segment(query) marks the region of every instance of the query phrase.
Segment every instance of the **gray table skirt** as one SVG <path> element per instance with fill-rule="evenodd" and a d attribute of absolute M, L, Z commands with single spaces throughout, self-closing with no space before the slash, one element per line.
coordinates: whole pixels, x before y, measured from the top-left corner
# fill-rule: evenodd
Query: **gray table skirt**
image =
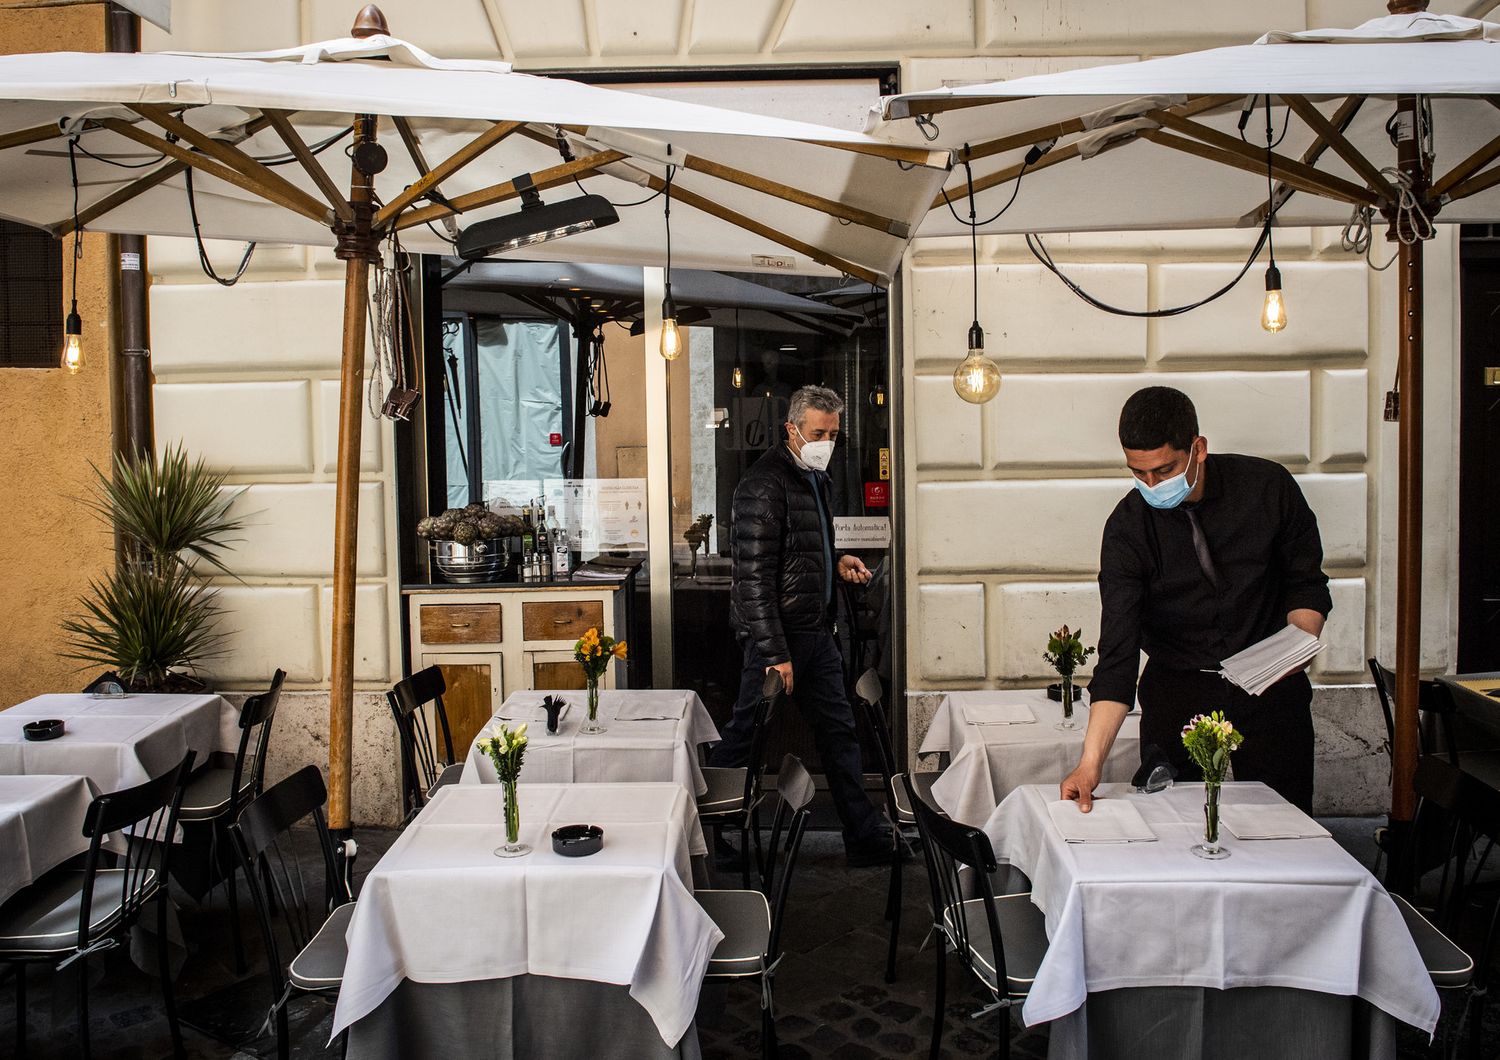
<path fill-rule="evenodd" d="M 692 1025 L 675 1049 L 665 1044 L 647 1012 L 630 996 L 628 987 L 589 981 L 526 975 L 511 978 L 431 985 L 405 980 L 377 1009 L 350 1027 L 348 1056 L 360 1060 L 453 1060 L 537 1060 L 701 1060 L 696 1030 Z"/>
<path fill-rule="evenodd" d="M 1324 1060 L 1396 1060 L 1395 1021 L 1388 1014 L 1358 998 L 1277 987 L 1218 990 L 1189 987 L 1143 987 L 1091 993 L 1084 1006 L 1050 1024 L 1048 1060 L 1111 1060 L 1123 1057 L 1150 1057 L 1154 1060 L 1303 1060 L 1314 1057 Z"/>

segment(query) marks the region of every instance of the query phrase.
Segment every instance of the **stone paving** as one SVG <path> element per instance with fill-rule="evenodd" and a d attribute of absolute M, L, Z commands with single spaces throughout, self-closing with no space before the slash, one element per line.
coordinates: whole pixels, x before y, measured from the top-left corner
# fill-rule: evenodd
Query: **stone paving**
<path fill-rule="evenodd" d="M 906 866 L 903 926 L 896 984 L 883 982 L 887 927 L 883 915 L 888 875 L 884 867 L 854 870 L 845 867 L 837 835 L 810 831 L 790 900 L 785 957 L 775 983 L 782 1058 L 843 1060 L 924 1056 L 931 1032 L 932 952 L 916 953 L 928 920 L 925 874 L 916 860 Z M 184 908 L 183 929 L 197 944 L 178 982 L 189 1054 L 192 1058 L 243 1058 L 275 1056 L 274 1038 L 254 1036 L 267 1002 L 265 980 L 253 973 L 241 979 L 232 971 L 222 891 L 201 909 Z M 170 1053 L 155 980 L 136 971 L 122 953 L 93 961 L 98 982 L 91 998 L 94 1055 L 102 1060 L 152 1060 Z M 704 989 L 699 1011 L 700 1042 L 705 1060 L 759 1056 L 758 991 L 746 985 L 713 986 Z M 41 1060 L 76 1056 L 73 1031 L 75 979 L 38 970 L 31 974 L 27 1014 L 32 1056 Z M 985 1002 L 980 992 L 957 963 L 950 966 L 944 1053 L 953 1057 L 993 1055 L 998 1022 L 994 1013 L 976 1021 L 968 1016 Z M 328 1002 L 303 998 L 293 1005 L 293 1057 L 323 1056 L 332 1011 Z M 1323 819 L 1344 846 L 1369 863 L 1374 819 Z M 1012 1055 L 1022 1060 L 1046 1057 L 1045 1029 L 1017 1035 Z M 372 864 L 395 836 L 390 832 L 365 831 L 360 834 L 362 868 Z M 0 1056 L 11 1056 L 14 1028 L 11 996 L 0 1001 Z M 1408 1030 L 1399 1037 L 1401 1058 L 1431 1056 L 1423 1035 Z M 1500 1051 L 1500 1005 L 1490 1006 L 1485 1057 Z M 738 886 L 737 875 L 719 874 L 718 885 Z M 15 984 L 0 977 L 0 994 L 9 995 Z M 253 920 L 244 923 L 253 944 Z M 251 944 L 252 969 L 260 957 Z"/>

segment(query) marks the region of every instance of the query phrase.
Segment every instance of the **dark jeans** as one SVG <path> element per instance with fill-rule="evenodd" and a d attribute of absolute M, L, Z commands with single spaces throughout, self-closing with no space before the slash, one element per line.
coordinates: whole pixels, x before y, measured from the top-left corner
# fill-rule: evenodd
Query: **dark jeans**
<path fill-rule="evenodd" d="M 847 844 L 889 838 L 888 828 L 863 789 L 863 768 L 852 707 L 845 693 L 842 659 L 831 632 L 786 632 L 793 670 L 793 700 L 812 729 L 834 804 L 842 823 L 844 840 Z M 739 694 L 733 714 L 710 758 L 711 765 L 729 767 L 747 765 L 754 711 L 760 696 L 769 660 L 761 659 L 750 643 L 746 642 Z"/>
<path fill-rule="evenodd" d="M 1154 745 L 1177 770 L 1179 779 L 1201 780 L 1201 773 L 1191 761 L 1181 739 L 1181 729 L 1193 716 L 1219 710 L 1244 736 L 1244 742 L 1231 759 L 1234 780 L 1264 782 L 1293 804 L 1311 814 L 1313 790 L 1313 729 L 1310 712 L 1311 688 L 1306 672 L 1288 675 L 1259 696 L 1252 696 L 1212 672 L 1174 670 L 1148 662 L 1139 682 L 1137 694 L 1141 709 L 1141 746 L 1143 761 Z"/>

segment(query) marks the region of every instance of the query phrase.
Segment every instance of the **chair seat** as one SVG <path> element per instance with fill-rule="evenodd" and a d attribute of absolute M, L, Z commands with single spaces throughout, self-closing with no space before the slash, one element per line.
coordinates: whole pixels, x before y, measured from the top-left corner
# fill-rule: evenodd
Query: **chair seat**
<path fill-rule="evenodd" d="M 85 872 L 70 871 L 49 876 L 14 897 L 0 911 L 0 958 L 64 953 L 78 948 L 78 936 Z M 125 873 L 117 869 L 101 869 L 96 872 L 90 922 L 90 938 L 97 938 L 112 928 L 122 913 Z M 147 897 L 155 892 L 157 875 L 155 869 L 146 869 L 140 879 L 141 889 Z"/>
<path fill-rule="evenodd" d="M 898 817 L 897 824 L 908 825 L 915 824 L 915 816 L 910 804 L 908 794 L 901 780 L 902 774 L 898 774 L 891 779 L 891 786 Z M 933 785 L 942 774 L 934 772 L 907 773 L 920 798 L 936 809 L 937 805 L 931 794 Z"/>
<path fill-rule="evenodd" d="M 464 764 L 460 762 L 445 766 L 436 780 L 428 790 L 429 799 L 435 792 L 444 787 L 458 783 L 461 776 Z"/>
<path fill-rule="evenodd" d="M 743 807 L 747 769 L 743 767 L 706 767 L 701 770 L 707 786 L 706 792 L 698 797 L 697 804 L 699 816 L 718 815 L 739 812 Z"/>
<path fill-rule="evenodd" d="M 734 978 L 759 975 L 764 967 L 764 957 L 769 943 L 771 924 L 771 911 L 764 894 L 755 890 L 701 890 L 696 892 L 695 897 L 725 936 L 711 956 L 705 975 L 711 978 Z"/>
<path fill-rule="evenodd" d="M 1458 989 L 1468 986 L 1473 977 L 1474 965 L 1468 954 L 1449 939 L 1405 899 L 1397 895 L 1392 895 L 1435 987 L 1442 989 Z"/>
<path fill-rule="evenodd" d="M 1028 893 L 998 896 L 994 900 L 1006 965 L 1006 993 L 1014 999 L 1028 994 L 1047 949 L 1047 939 L 1044 914 L 1030 901 L 1032 896 Z M 973 970 L 989 988 L 999 994 L 993 949 L 982 898 L 962 902 L 962 911 L 973 956 Z M 954 906 L 944 911 L 944 925 L 951 939 L 955 933 Z"/>
<path fill-rule="evenodd" d="M 304 991 L 322 991 L 336 989 L 341 985 L 348 954 L 346 936 L 348 925 L 356 907 L 351 901 L 335 908 L 313 938 L 293 959 L 288 970 L 288 977 L 292 984 Z"/>
<path fill-rule="evenodd" d="M 233 767 L 212 767 L 197 772 L 190 778 L 185 786 L 182 806 L 179 815 L 180 821 L 201 821 L 213 819 L 227 813 L 230 807 L 233 776 Z M 252 775 L 247 758 L 247 767 L 243 776 L 248 777 Z"/>

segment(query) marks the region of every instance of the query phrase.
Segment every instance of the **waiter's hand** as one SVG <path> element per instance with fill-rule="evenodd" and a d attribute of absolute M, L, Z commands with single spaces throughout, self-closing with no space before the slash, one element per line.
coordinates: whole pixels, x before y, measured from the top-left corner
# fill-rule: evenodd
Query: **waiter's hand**
<path fill-rule="evenodd" d="M 1078 767 L 1063 780 L 1060 786 L 1060 797 L 1064 800 L 1074 800 L 1078 802 L 1080 811 L 1086 813 L 1091 811 L 1094 791 L 1100 780 L 1100 770 L 1081 762 Z"/>
<path fill-rule="evenodd" d="M 865 584 L 869 582 L 873 575 L 858 557 L 846 554 L 839 559 L 837 567 L 840 577 L 847 582 L 858 584 Z"/>
<path fill-rule="evenodd" d="M 793 687 L 793 670 L 791 661 L 787 660 L 767 667 L 767 673 L 771 670 L 776 670 L 781 676 L 786 694 L 791 694 Z"/>

